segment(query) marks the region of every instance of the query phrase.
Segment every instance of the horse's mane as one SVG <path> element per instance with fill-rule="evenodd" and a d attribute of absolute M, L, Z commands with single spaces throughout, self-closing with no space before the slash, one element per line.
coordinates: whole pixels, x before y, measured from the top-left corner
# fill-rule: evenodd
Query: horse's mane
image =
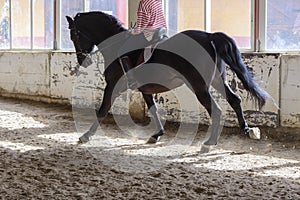
<path fill-rule="evenodd" d="M 95 11 L 91 12 L 87 12 L 77 13 L 75 17 L 74 18 L 75 21 L 81 17 L 79 16 L 84 16 L 97 17 L 102 20 L 106 20 L 107 24 L 108 23 L 117 30 L 119 31 L 123 31 L 126 30 L 123 26 L 121 22 L 114 16 L 100 11 Z"/>

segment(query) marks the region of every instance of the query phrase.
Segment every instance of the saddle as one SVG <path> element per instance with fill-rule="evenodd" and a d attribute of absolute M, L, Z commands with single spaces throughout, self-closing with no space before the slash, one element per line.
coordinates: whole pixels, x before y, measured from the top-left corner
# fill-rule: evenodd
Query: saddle
<path fill-rule="evenodd" d="M 166 28 L 165 27 L 161 27 L 157 29 L 156 29 L 155 33 L 154 33 L 152 38 L 149 42 L 149 46 L 145 47 L 142 51 L 140 55 L 136 64 L 136 67 L 138 67 L 143 64 L 147 62 L 151 57 L 155 49 L 159 44 L 163 42 L 168 38 L 166 34 L 167 34 Z"/>

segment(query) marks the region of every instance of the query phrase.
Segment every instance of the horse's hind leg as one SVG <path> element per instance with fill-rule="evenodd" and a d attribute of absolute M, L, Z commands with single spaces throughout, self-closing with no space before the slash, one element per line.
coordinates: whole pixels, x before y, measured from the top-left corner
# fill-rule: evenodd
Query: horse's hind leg
<path fill-rule="evenodd" d="M 241 106 L 241 99 L 238 95 L 234 93 L 227 83 L 224 83 L 225 88 L 226 92 L 226 95 L 228 103 L 229 103 L 235 112 L 237 116 L 239 125 L 240 128 L 243 133 L 247 133 L 249 129 L 248 125 L 245 120 L 243 112 Z"/>
<path fill-rule="evenodd" d="M 195 91 L 197 98 L 200 102 L 205 108 L 208 112 L 212 120 L 212 125 L 211 132 L 208 138 L 207 137 L 203 143 L 205 145 L 217 145 L 218 139 L 220 135 L 221 131 L 220 130 L 221 112 L 222 113 L 221 109 L 217 103 L 211 95 L 208 88 L 198 88 L 197 91 Z"/>
<path fill-rule="evenodd" d="M 228 84 L 226 80 L 225 82 L 223 77 L 223 79 L 220 78 L 213 81 L 213 87 L 221 93 L 226 99 L 227 101 L 235 112 L 237 116 L 240 129 L 243 134 L 248 134 L 249 128 L 247 123 L 246 122 L 241 106 L 241 100 L 240 96 L 234 93 Z M 224 91 L 225 89 L 225 95 L 227 96 L 225 96 L 224 95 Z"/>
<path fill-rule="evenodd" d="M 145 94 L 143 92 L 143 98 L 145 99 L 148 109 L 151 114 L 153 118 L 157 129 L 157 133 L 151 136 L 148 141 L 147 143 L 154 143 L 158 142 L 160 138 L 164 133 L 164 129 L 160 119 L 160 117 L 157 111 L 157 108 L 153 98 L 153 95 Z"/>
<path fill-rule="evenodd" d="M 247 133 L 249 130 L 248 124 L 246 123 L 245 119 L 241 106 L 241 101 L 242 101 L 239 95 L 235 94 L 230 87 L 225 79 L 225 74 L 223 74 L 222 77 L 216 78 L 213 82 L 213 87 L 217 90 L 225 97 L 227 101 L 235 112 L 237 116 L 239 125 L 240 128 L 243 133 Z M 224 92 L 225 90 L 225 94 L 224 96 Z"/>
<path fill-rule="evenodd" d="M 241 100 L 240 96 L 233 92 L 226 79 L 226 70 L 224 61 L 220 58 L 218 56 L 217 64 L 218 72 L 214 79 L 212 83 L 213 87 L 222 94 L 227 101 L 235 112 L 237 116 L 238 120 L 239 126 L 242 132 L 243 133 L 247 134 L 249 130 L 248 124 L 246 123 L 243 112 L 241 106 Z"/>

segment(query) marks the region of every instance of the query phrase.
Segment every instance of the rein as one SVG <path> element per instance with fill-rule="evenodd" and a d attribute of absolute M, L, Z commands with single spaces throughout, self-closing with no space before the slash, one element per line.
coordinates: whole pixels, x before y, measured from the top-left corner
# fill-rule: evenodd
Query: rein
<path fill-rule="evenodd" d="M 113 42 L 106 46 L 101 48 L 100 50 L 99 46 L 100 48 L 99 44 L 94 46 L 97 46 L 98 50 L 93 52 L 87 53 L 83 51 L 80 45 L 79 44 L 80 49 L 80 51 L 75 53 L 78 54 L 76 55 L 81 54 L 86 56 L 88 55 L 92 56 L 91 55 L 95 54 L 100 51 L 100 52 L 103 51 L 103 50 L 115 45 L 116 44 L 129 38 L 130 36 L 130 34 L 127 34 L 125 37 L 125 38 L 120 39 L 114 42 Z M 75 24 L 74 26 L 69 26 L 69 29 L 75 32 L 77 34 L 75 34 L 76 36 L 81 35 L 89 41 L 89 42 L 94 43 L 95 43 L 95 40 L 90 38 L 93 38 L 88 36 L 90 35 L 80 30 L 79 31 Z M 78 43 L 79 39 L 77 37 L 76 39 Z"/>
<path fill-rule="evenodd" d="M 129 33 L 128 36 L 127 36 L 124 38 L 117 40 L 116 41 L 109 44 L 110 45 L 105 46 L 100 49 L 99 46 L 100 45 L 96 45 L 98 49 L 98 51 L 102 52 L 101 51 L 103 50 L 113 46 L 116 44 L 120 43 L 120 42 L 125 40 L 129 38 L 127 37 L 130 37 Z"/>

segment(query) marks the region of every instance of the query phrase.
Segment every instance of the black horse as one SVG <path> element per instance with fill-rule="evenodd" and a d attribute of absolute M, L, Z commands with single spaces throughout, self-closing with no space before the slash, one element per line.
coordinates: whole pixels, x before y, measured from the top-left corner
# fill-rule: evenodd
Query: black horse
<path fill-rule="evenodd" d="M 160 43 L 154 51 L 150 59 L 146 64 L 134 69 L 136 78 L 143 83 L 138 87 L 156 124 L 158 131 L 148 140 L 155 143 L 164 133 L 164 129 L 160 120 L 154 100 L 153 94 L 161 93 L 175 88 L 185 83 L 194 93 L 199 101 L 205 108 L 210 115 L 212 120 L 212 127 L 210 136 L 202 143 L 205 145 L 216 145 L 220 133 L 221 109 L 212 96 L 210 92 L 210 86 L 212 86 L 224 96 L 236 113 L 241 131 L 247 135 L 250 130 L 245 120 L 241 106 L 241 98 L 231 90 L 226 80 L 226 72 L 225 63 L 233 70 L 242 83 L 244 88 L 248 91 L 255 100 L 260 108 L 264 105 L 266 101 L 270 96 L 254 82 L 251 74 L 242 60 L 241 55 L 233 39 L 221 32 L 215 33 L 211 33 L 195 30 L 189 30 L 177 34 Z M 127 89 L 126 79 L 124 77 L 124 72 L 119 62 L 118 55 L 118 50 L 124 43 L 130 33 L 121 24 L 115 17 L 101 12 L 91 12 L 87 13 L 79 13 L 73 18 L 67 16 L 71 38 L 75 47 L 77 56 L 78 63 L 82 66 L 86 67 L 90 64 L 89 59 L 89 55 L 93 50 L 96 45 L 104 57 L 105 63 L 105 70 L 104 74 L 107 85 L 104 91 L 104 96 L 100 108 L 97 112 L 98 119 L 85 134 L 82 135 L 79 140 L 83 143 L 89 141 L 89 137 L 95 133 L 101 121 L 107 114 L 116 98 Z M 137 66 L 142 49 L 133 48 L 129 53 L 130 60 Z"/>

